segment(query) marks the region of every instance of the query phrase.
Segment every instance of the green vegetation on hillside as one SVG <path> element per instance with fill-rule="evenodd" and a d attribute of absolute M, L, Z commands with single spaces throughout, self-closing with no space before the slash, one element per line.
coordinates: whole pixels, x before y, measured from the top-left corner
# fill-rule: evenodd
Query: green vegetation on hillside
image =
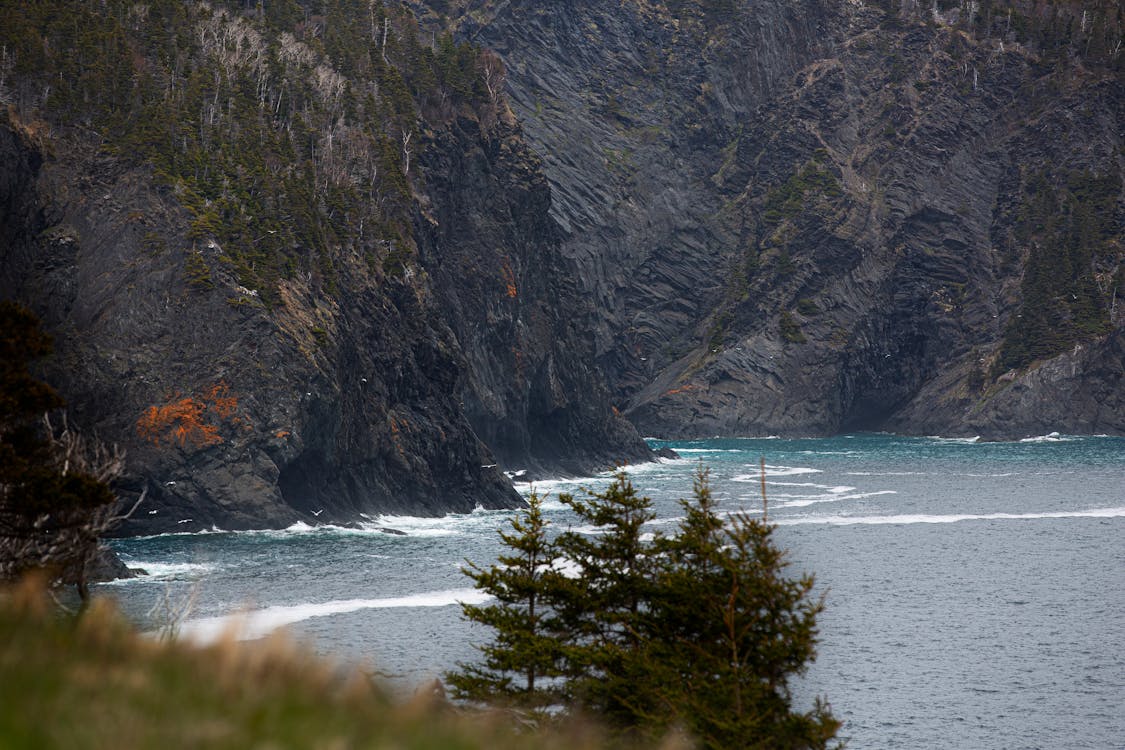
<path fill-rule="evenodd" d="M 1072 172 L 1061 186 L 1055 186 L 1046 174 L 1036 174 L 1028 180 L 1025 201 L 1020 207 L 1014 234 L 1016 241 L 1027 250 L 1027 260 L 1021 286 L 1022 304 L 1007 326 L 994 375 L 1059 353 L 1078 342 L 1110 331 L 1109 308 L 1118 280 L 1112 277 L 1112 269 L 1117 265 L 1109 242 L 1118 229 L 1116 205 L 1121 186 L 1116 175 L 1098 176 L 1085 172 Z"/>
<path fill-rule="evenodd" d="M 783 183 L 770 189 L 766 196 L 761 215 L 761 222 L 767 227 L 773 227 L 785 220 L 794 218 L 803 210 L 809 202 L 822 197 L 830 201 L 840 198 L 844 193 L 836 176 L 816 160 L 810 160 Z"/>
<path fill-rule="evenodd" d="M 44 121 L 58 132 L 97 133 L 105 150 L 131 162 L 148 164 L 192 215 L 189 239 L 232 266 L 241 284 L 259 290 L 267 302 L 276 302 L 277 280 L 301 272 L 331 287 L 336 256 L 345 250 L 367 258 L 375 270 L 390 252 L 410 252 L 412 159 L 421 147 L 423 122 L 442 122 L 463 108 L 479 112 L 497 108 L 499 61 L 446 35 L 423 44 L 413 14 L 404 7 L 356 0 L 265 2 L 245 11 L 245 3 L 188 3 L 159 0 L 143 4 L 114 0 L 98 4 L 43 1 L 6 4 L 0 38 L 3 54 L 2 94 L 24 122 Z M 185 273 L 196 287 L 204 285 L 205 275 L 190 267 Z"/>

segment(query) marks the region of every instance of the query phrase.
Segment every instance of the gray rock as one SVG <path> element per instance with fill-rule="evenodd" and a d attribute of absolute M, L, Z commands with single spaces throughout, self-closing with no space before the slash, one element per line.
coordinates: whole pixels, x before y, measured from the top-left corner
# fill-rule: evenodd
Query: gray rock
<path fill-rule="evenodd" d="M 499 50 L 507 63 L 512 101 L 552 188 L 552 214 L 564 230 L 563 251 L 574 263 L 583 295 L 595 301 L 593 316 L 582 324 L 592 332 L 617 402 L 642 433 L 672 438 L 723 435 L 821 435 L 860 428 L 1020 437 L 1030 430 L 1125 433 L 1116 345 L 1125 319 L 1118 311 L 1113 336 L 1080 341 L 1084 353 L 1031 364 L 1008 388 L 968 388 L 983 359 L 986 372 L 1001 346 L 1005 326 L 1017 312 L 1029 245 L 1014 233 L 1032 176 L 1041 172 L 1060 185 L 1073 170 L 1121 176 L 1125 94 L 1117 62 L 1100 57 L 1045 60 L 1029 40 L 935 22 L 927 5 L 892 17 L 880 5 L 823 0 L 739 2 L 729 14 L 710 16 L 694 3 L 665 5 L 588 0 L 575 4 L 511 0 L 463 24 L 464 34 Z M 1099 263 L 1106 305 L 1121 266 L 1124 214 L 1118 197 L 1114 232 Z M 825 179 L 809 183 L 806 168 Z"/>

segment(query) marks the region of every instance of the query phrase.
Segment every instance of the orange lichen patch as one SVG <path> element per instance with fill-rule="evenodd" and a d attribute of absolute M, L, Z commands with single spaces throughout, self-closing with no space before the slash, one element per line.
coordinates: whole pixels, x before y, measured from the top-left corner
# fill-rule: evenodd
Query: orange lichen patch
<path fill-rule="evenodd" d="M 168 444 L 177 444 L 181 447 L 203 448 L 224 442 L 219 432 L 222 422 L 246 428 L 245 420 L 237 416 L 238 401 L 225 382 L 220 381 L 207 390 L 202 396 L 182 397 L 179 393 L 166 396 L 167 403 L 149 407 L 137 421 L 136 430 L 141 437 L 155 445 Z"/>
<path fill-rule="evenodd" d="M 192 397 L 186 397 L 161 406 L 150 406 L 137 422 L 137 430 L 141 437 L 157 445 L 164 441 L 177 443 L 182 447 L 204 447 L 223 442 L 217 426 L 204 421 L 203 416 L 206 405 Z"/>
<path fill-rule="evenodd" d="M 238 408 L 238 400 L 236 396 L 231 395 L 229 387 L 224 381 L 218 381 L 207 393 L 205 398 L 209 403 L 209 407 L 220 419 L 227 420 L 234 416 Z"/>
<path fill-rule="evenodd" d="M 401 438 L 404 430 L 409 428 L 409 422 L 405 419 L 400 419 L 392 417 L 390 420 L 391 434 L 391 441 L 397 453 L 405 458 L 405 453 Z"/>
<path fill-rule="evenodd" d="M 518 292 L 515 276 L 509 261 L 506 258 L 501 268 L 501 273 L 506 286 L 506 293 L 509 298 L 517 298 Z"/>
<path fill-rule="evenodd" d="M 694 390 L 698 387 L 692 384 L 688 384 L 683 386 L 671 389 L 665 392 L 665 395 L 675 395 L 686 392 Z"/>
<path fill-rule="evenodd" d="M 620 416 L 621 414 L 620 410 L 615 405 L 611 405 L 612 413 L 616 416 Z"/>
<path fill-rule="evenodd" d="M 278 439 L 282 439 L 286 438 L 291 434 L 290 431 L 284 430 L 276 432 L 275 437 Z"/>

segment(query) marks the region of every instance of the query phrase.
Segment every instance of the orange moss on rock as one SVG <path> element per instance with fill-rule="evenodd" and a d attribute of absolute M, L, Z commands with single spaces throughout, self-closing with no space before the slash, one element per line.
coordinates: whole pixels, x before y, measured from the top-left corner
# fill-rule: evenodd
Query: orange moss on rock
<path fill-rule="evenodd" d="M 242 424 L 244 420 L 237 416 L 238 400 L 224 381 L 218 381 L 201 396 L 181 397 L 180 393 L 170 397 L 166 404 L 149 406 L 137 421 L 136 428 L 139 436 L 155 445 L 178 445 L 182 448 L 203 448 L 225 442 L 219 432 L 221 424 L 225 422 L 235 425 Z"/>
<path fill-rule="evenodd" d="M 502 266 L 501 271 L 506 288 L 506 293 L 508 297 L 513 299 L 518 296 L 518 291 L 515 276 L 509 261 L 505 260 Z"/>
<path fill-rule="evenodd" d="M 182 447 L 190 446 L 200 448 L 223 442 L 217 426 L 204 421 L 203 415 L 206 405 L 192 397 L 186 397 L 161 406 L 150 406 L 137 422 L 137 430 L 141 437 L 158 446 L 163 442 L 177 443 Z"/>
<path fill-rule="evenodd" d="M 222 420 L 230 420 L 238 410 L 238 400 L 236 396 L 231 395 L 229 387 L 224 381 L 219 381 L 210 389 L 205 397 L 211 410 Z"/>

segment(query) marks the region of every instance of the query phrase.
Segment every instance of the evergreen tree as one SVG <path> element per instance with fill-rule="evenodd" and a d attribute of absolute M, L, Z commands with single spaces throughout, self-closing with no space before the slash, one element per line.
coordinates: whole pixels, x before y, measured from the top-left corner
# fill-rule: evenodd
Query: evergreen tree
<path fill-rule="evenodd" d="M 559 555 L 547 535 L 548 522 L 543 516 L 540 498 L 532 492 L 527 510 L 511 520 L 512 531 L 499 533 L 504 545 L 511 553 L 500 556 L 496 565 L 483 569 L 470 562 L 464 573 L 473 579 L 477 588 L 495 597 L 496 602 L 482 605 L 462 604 L 464 616 L 470 620 L 494 628 L 495 634 L 492 644 L 479 647 L 484 656 L 483 664 L 459 664 L 460 671 L 447 674 L 446 678 L 456 698 L 529 708 L 547 706 L 556 701 L 561 653 L 557 616 L 551 606 L 551 595 L 563 578 L 557 567 Z"/>
<path fill-rule="evenodd" d="M 820 701 L 807 713 L 792 711 L 789 680 L 815 658 L 816 616 L 823 608 L 822 600 L 812 598 L 813 576 L 786 577 L 786 554 L 772 542 L 773 526 L 740 512 L 727 519 L 717 510 L 705 470 L 695 479 L 693 500 L 680 501 L 685 514 L 675 535 L 645 537 L 642 527 L 655 517 L 649 499 L 638 494 L 623 471 L 606 490 L 583 499 L 561 498 L 590 529 L 567 531 L 548 544 L 536 497 L 526 517 L 512 523 L 518 534 L 502 534 L 505 545 L 522 553 L 500 558 L 501 567 L 467 570 L 479 586 L 502 600 L 491 607 L 465 607 L 467 617 L 497 629 L 496 642 L 483 649 L 487 662 L 449 677 L 458 697 L 544 706 L 560 698 L 637 740 L 654 740 L 679 724 L 709 748 L 754 748 L 817 749 L 827 747 L 841 724 Z M 550 674 L 551 690 L 540 692 L 534 680 Z M 546 603 L 550 608 L 549 620 L 528 618 Z M 574 579 L 559 575 L 560 563 L 577 569 Z"/>
<path fill-rule="evenodd" d="M 676 535 L 665 541 L 651 619 L 649 684 L 656 686 L 668 720 L 675 716 L 709 748 L 824 748 L 838 730 L 840 724 L 820 702 L 808 713 L 792 712 L 788 680 L 815 658 L 816 618 L 824 602 L 810 597 L 814 582 L 811 574 L 793 580 L 785 576 L 786 554 L 772 542 L 772 525 L 739 512 L 727 522 L 717 513 L 706 472 L 700 471 L 695 480 L 693 501 L 681 501 L 685 516 Z"/>
<path fill-rule="evenodd" d="M 563 555 L 577 568 L 578 576 L 567 580 L 558 604 L 570 637 L 566 647 L 568 670 L 567 695 L 579 705 L 621 727 L 637 726 L 648 714 L 647 684 L 639 676 L 646 670 L 644 623 L 653 591 L 655 563 L 653 542 L 645 539 L 642 526 L 655 518 L 650 498 L 639 495 L 623 470 L 606 490 L 581 499 L 566 494 L 559 498 L 577 514 L 579 521 L 596 528 L 595 534 L 569 530 L 558 537 L 557 544 Z"/>

